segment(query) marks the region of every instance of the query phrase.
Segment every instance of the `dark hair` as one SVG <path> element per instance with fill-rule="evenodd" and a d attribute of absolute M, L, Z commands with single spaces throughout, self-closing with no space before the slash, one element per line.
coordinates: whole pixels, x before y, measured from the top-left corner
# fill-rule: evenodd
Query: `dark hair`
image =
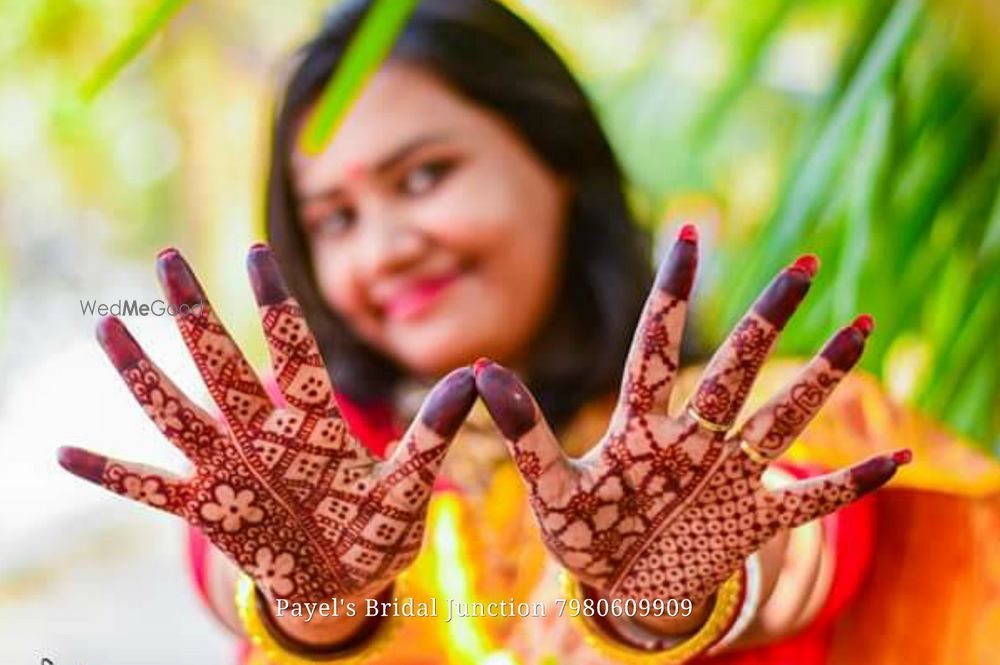
<path fill-rule="evenodd" d="M 495 0 L 423 0 L 398 38 L 390 57 L 426 68 L 471 102 L 501 117 L 521 135 L 541 160 L 572 187 L 565 251 L 566 261 L 557 302 L 529 354 L 527 382 L 553 427 L 563 426 L 588 399 L 614 391 L 618 385 L 628 345 L 651 280 L 647 236 L 633 220 L 624 196 L 621 170 L 583 90 L 551 47 L 529 26 Z M 288 167 L 298 118 L 321 94 L 371 2 L 349 1 L 329 14 L 319 34 L 303 48 L 278 109 L 274 128 L 267 196 L 267 220 L 269 239 L 316 335 L 339 390 L 358 403 L 388 399 L 405 374 L 401 368 L 359 339 L 323 300 L 315 282 L 311 257 L 299 221 Z"/>

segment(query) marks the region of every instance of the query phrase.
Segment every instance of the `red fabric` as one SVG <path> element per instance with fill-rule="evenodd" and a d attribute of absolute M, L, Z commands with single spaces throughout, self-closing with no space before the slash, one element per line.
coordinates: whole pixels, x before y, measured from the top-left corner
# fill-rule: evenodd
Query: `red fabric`
<path fill-rule="evenodd" d="M 209 609 L 213 609 L 209 597 L 207 583 L 207 558 L 208 540 L 201 532 L 193 528 L 188 528 L 188 558 L 193 581 L 199 596 Z"/>
<path fill-rule="evenodd" d="M 338 394 L 336 400 L 344 418 L 351 430 L 360 441 L 374 454 L 383 457 L 388 444 L 401 435 L 394 423 L 392 404 L 382 401 L 362 406 Z"/>

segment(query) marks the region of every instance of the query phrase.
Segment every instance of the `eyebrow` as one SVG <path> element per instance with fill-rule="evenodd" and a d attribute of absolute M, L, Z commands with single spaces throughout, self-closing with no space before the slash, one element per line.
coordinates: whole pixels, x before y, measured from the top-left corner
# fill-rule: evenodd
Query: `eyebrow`
<path fill-rule="evenodd" d="M 413 153 L 427 145 L 443 141 L 449 137 L 448 133 L 441 132 L 416 138 L 402 145 L 376 163 L 372 171 L 380 175 L 391 170 Z M 303 204 L 334 197 L 342 193 L 343 189 L 339 184 L 334 186 L 299 196 L 299 202 Z"/>

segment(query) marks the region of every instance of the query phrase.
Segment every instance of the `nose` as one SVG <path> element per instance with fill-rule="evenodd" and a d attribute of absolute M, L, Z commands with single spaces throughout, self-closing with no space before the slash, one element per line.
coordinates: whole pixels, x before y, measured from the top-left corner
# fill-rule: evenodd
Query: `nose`
<path fill-rule="evenodd" d="M 411 223 L 401 216 L 390 211 L 381 211 L 373 224 L 368 224 L 362 244 L 358 249 L 360 254 L 358 258 L 366 274 L 371 277 L 387 274 L 403 269 L 420 260 L 427 246 L 427 238 L 418 225 Z"/>

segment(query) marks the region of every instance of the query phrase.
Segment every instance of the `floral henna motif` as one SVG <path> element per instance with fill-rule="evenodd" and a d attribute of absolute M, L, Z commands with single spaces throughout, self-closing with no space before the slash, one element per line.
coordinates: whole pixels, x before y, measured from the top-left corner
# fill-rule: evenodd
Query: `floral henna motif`
<path fill-rule="evenodd" d="M 685 313 L 696 263 L 697 237 L 693 227 L 685 227 L 664 263 L 643 314 L 625 371 L 619 403 L 605 438 L 582 459 L 567 459 L 526 388 L 506 369 L 484 360 L 476 364 L 476 386 L 508 443 L 530 491 L 531 502 L 546 543 L 555 556 L 582 581 L 605 593 L 626 598 L 690 598 L 696 601 L 706 598 L 772 535 L 828 513 L 885 484 L 909 453 L 878 457 L 848 469 L 770 493 L 759 482 L 765 466 L 751 458 L 739 446 L 743 440 L 776 456 L 799 434 L 860 355 L 872 325 L 868 316 L 839 331 L 793 383 L 750 419 L 735 437 L 701 423 L 687 411 L 671 418 L 666 410 L 677 367 Z M 818 263 L 808 255 L 781 273 L 762 295 L 710 363 L 689 407 L 711 423 L 728 424 L 735 420 L 755 378 L 780 332 L 806 293 Z"/>
<path fill-rule="evenodd" d="M 377 593 L 414 559 L 421 544 L 430 489 L 449 442 L 476 397 L 472 369 L 458 369 L 437 385 L 391 459 L 378 461 L 351 435 L 336 406 L 330 382 L 316 343 L 296 302 L 289 295 L 269 249 L 258 245 L 251 250 L 248 265 L 283 403 L 276 407 L 209 305 L 189 267 L 175 250 L 160 255 L 158 268 L 171 303 L 203 306 L 177 320 L 181 333 L 226 423 L 221 424 L 185 397 L 150 360 L 117 318 L 106 319 L 99 325 L 99 339 L 134 396 L 163 434 L 193 462 L 195 472 L 185 479 L 148 466 L 115 460 L 75 448 L 60 449 L 60 463 L 71 472 L 119 494 L 182 517 L 201 530 L 272 595 L 298 600 Z"/>

